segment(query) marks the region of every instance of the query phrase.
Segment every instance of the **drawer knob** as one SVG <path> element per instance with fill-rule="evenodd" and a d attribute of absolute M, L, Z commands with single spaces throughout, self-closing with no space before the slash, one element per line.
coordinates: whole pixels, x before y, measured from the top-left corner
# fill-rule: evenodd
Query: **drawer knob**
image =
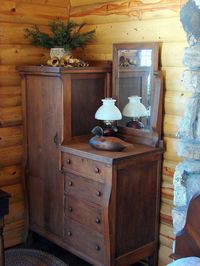
<path fill-rule="evenodd" d="M 98 218 L 96 218 L 96 223 L 99 224 L 101 223 L 101 220 Z"/>
<path fill-rule="evenodd" d="M 100 197 L 101 196 L 101 192 L 100 191 L 96 191 L 96 196 Z"/>
<path fill-rule="evenodd" d="M 69 181 L 68 184 L 70 186 L 74 185 L 73 184 L 72 181 Z"/>
<path fill-rule="evenodd" d="M 68 236 L 72 236 L 72 232 L 70 231 L 68 231 L 67 234 Z"/>
<path fill-rule="evenodd" d="M 99 173 L 100 171 L 101 170 L 97 167 L 95 167 L 94 171 L 95 169 L 95 173 Z"/>
<path fill-rule="evenodd" d="M 99 245 L 95 245 L 97 246 L 95 247 L 98 252 L 100 249 L 101 249 Z"/>
<path fill-rule="evenodd" d="M 72 207 L 69 207 L 69 212 L 72 212 L 73 211 Z"/>
<path fill-rule="evenodd" d="M 72 163 L 71 162 L 70 159 L 67 159 L 66 162 L 68 164 Z"/>

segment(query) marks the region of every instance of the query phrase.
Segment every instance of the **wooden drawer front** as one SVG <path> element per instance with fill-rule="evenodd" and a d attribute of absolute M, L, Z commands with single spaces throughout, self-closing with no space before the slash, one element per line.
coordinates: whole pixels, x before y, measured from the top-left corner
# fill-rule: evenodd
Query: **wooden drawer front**
<path fill-rule="evenodd" d="M 88 178 L 102 182 L 104 182 L 104 179 L 107 174 L 108 174 L 109 168 L 109 167 L 104 164 L 100 162 L 81 157 L 77 156 L 67 153 L 62 153 L 63 155 L 62 159 L 64 168 L 63 169 L 64 171 L 68 171 L 79 175 L 84 176 Z"/>
<path fill-rule="evenodd" d="M 104 250 L 103 239 L 100 234 L 92 230 L 89 230 L 87 227 L 69 219 L 66 219 L 65 224 L 64 241 L 68 243 L 68 244 L 79 252 L 80 252 L 89 257 L 103 264 L 104 260 Z"/>
<path fill-rule="evenodd" d="M 103 227 L 102 212 L 101 208 L 94 204 L 89 203 L 81 200 L 76 200 L 75 198 L 66 196 L 65 199 L 65 214 L 69 217 L 76 221 L 80 222 L 80 223 L 85 225 L 92 229 L 97 231 L 101 233 L 103 232 Z"/>
<path fill-rule="evenodd" d="M 65 176 L 65 192 L 70 195 L 76 196 L 96 204 L 102 205 L 103 199 L 103 194 L 104 186 L 102 183 L 96 182 L 86 178 L 78 176 L 68 173 L 66 173 Z"/>

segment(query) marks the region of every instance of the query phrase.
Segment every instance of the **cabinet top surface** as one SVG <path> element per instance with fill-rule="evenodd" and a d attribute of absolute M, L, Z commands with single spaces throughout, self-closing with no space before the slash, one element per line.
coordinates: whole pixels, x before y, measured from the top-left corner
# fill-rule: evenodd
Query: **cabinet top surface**
<path fill-rule="evenodd" d="M 86 141 L 81 141 L 83 142 L 75 142 L 65 145 L 61 145 L 60 148 L 61 151 L 70 153 L 74 155 L 81 156 L 83 156 L 89 159 L 91 159 L 99 161 L 103 161 L 107 163 L 113 163 L 113 162 L 128 158 L 135 157 L 135 158 L 146 155 L 156 153 L 160 153 L 160 155 L 163 151 L 163 149 L 161 148 L 156 148 L 144 145 L 138 144 L 131 144 L 122 151 L 118 152 L 119 151 L 112 152 L 114 151 L 108 151 L 98 150 L 90 146 Z"/>
<path fill-rule="evenodd" d="M 80 67 L 70 67 L 72 68 L 58 67 L 40 66 L 34 66 L 28 65 L 26 66 L 17 66 L 16 69 L 21 73 L 29 74 L 33 73 L 42 74 L 46 73 L 47 74 L 59 74 L 64 73 L 62 74 L 73 73 L 80 73 L 87 72 L 85 73 L 95 72 L 99 73 L 100 72 L 111 72 L 111 67 L 109 66 L 98 66 Z"/>

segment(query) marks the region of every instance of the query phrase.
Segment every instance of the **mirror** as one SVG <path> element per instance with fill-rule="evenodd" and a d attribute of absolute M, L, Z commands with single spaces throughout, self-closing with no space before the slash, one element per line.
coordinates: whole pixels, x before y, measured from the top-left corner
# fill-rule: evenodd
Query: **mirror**
<path fill-rule="evenodd" d="M 159 102 L 155 102 L 155 97 L 153 97 L 155 88 L 155 75 L 158 74 L 158 61 L 159 43 L 130 43 L 126 44 L 113 44 L 113 96 L 117 101 L 117 105 L 123 116 L 122 120 L 118 121 L 117 124 L 119 128 L 126 128 L 130 134 L 138 131 L 143 132 L 151 132 L 152 130 L 156 130 L 155 120 L 154 116 L 158 117 L 158 114 L 155 114 L 156 111 L 155 104 L 160 104 Z"/>

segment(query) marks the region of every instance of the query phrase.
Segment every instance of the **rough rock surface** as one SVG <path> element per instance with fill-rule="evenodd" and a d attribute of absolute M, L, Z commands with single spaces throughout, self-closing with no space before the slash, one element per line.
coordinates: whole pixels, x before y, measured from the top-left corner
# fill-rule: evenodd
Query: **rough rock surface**
<path fill-rule="evenodd" d="M 180 17 L 183 27 L 186 32 L 189 45 L 190 47 L 185 48 L 183 62 L 188 68 L 183 74 L 183 82 L 186 89 L 192 93 L 192 94 L 187 103 L 186 110 L 182 119 L 180 125 L 177 135 L 180 139 L 180 142 L 178 150 L 178 156 L 185 158 L 185 161 L 177 165 L 174 175 L 174 208 L 172 212 L 174 232 L 177 233 L 182 230 L 185 224 L 187 210 L 190 200 L 195 194 L 200 192 L 200 0 L 189 0 L 181 9 Z"/>
<path fill-rule="evenodd" d="M 184 65 L 190 68 L 191 69 L 200 69 L 200 45 L 196 45 L 194 46 L 185 48 L 183 61 Z M 200 26 L 199 27 L 200 29 Z"/>
<path fill-rule="evenodd" d="M 195 71 L 189 70 L 185 70 L 183 74 L 183 82 L 185 89 L 194 93 L 194 94 L 198 94 L 199 93 L 200 95 L 200 71 L 194 70 Z"/>

